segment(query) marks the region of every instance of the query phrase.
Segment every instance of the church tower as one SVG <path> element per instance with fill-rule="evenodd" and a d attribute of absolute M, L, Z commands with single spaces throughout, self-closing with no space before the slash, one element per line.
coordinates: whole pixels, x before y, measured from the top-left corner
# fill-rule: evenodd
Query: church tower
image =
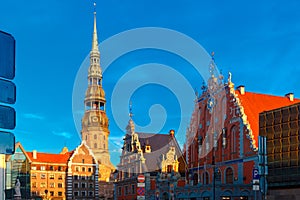
<path fill-rule="evenodd" d="M 104 90 L 102 86 L 102 70 L 100 64 L 100 53 L 98 47 L 97 31 L 96 22 L 96 11 L 94 11 L 94 22 L 92 42 L 92 48 L 90 52 L 90 65 L 88 71 L 88 87 L 85 94 L 84 105 L 85 103 L 85 111 L 84 115 L 82 119 L 82 127 L 81 134 L 82 140 L 85 140 L 87 145 L 91 148 L 95 156 L 99 163 L 106 166 L 113 167 L 110 160 L 110 156 L 108 148 L 108 136 L 109 138 L 108 120 L 105 109 L 106 100 Z"/>

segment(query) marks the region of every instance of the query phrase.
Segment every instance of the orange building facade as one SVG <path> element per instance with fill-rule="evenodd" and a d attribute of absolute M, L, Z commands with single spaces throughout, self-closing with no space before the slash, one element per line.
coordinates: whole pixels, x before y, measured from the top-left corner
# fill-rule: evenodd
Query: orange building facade
<path fill-rule="evenodd" d="M 83 142 L 73 151 L 68 151 L 65 147 L 60 154 L 41 153 L 36 151 L 30 152 L 26 152 L 21 145 L 17 143 L 18 147 L 20 146 L 25 157 L 28 170 L 29 180 L 25 182 L 25 179 L 20 178 L 18 174 L 18 179 L 20 180 L 21 188 L 25 188 L 29 184 L 29 193 L 26 198 L 35 199 L 50 199 L 54 200 L 79 199 L 99 199 L 98 163 L 89 147 Z M 11 166 L 12 171 L 15 166 Z M 22 194 L 23 197 L 26 194 Z"/>

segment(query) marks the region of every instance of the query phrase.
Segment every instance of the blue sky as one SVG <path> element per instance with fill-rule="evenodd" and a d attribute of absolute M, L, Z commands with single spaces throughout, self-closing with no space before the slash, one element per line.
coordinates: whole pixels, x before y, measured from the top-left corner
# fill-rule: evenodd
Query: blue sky
<path fill-rule="evenodd" d="M 295 0 L 286 2 L 278 1 L 204 1 L 154 0 L 150 1 L 142 0 L 125 1 L 121 0 L 97 1 L 97 22 L 99 43 L 121 32 L 135 28 L 150 27 L 159 27 L 174 30 L 184 34 L 195 40 L 205 48 L 207 52 L 215 52 L 216 63 L 226 77 L 228 72 L 232 72 L 232 79 L 236 86 L 245 85 L 247 91 L 279 95 L 294 92 L 296 97 L 300 96 L 299 82 L 300 24 L 299 2 Z M 73 85 L 78 71 L 83 61 L 90 51 L 91 46 L 93 19 L 93 1 L 85 0 L 66 1 L 50 0 L 16 1 L 1 1 L 0 6 L 0 30 L 11 33 L 16 38 L 16 68 L 17 102 L 15 106 L 17 113 L 17 126 L 14 131 L 16 138 L 29 151 L 34 149 L 45 152 L 59 152 L 65 145 L 72 149 L 76 147 L 80 141 L 73 119 L 72 100 Z M 152 49 L 146 49 L 125 54 L 110 65 L 104 74 L 103 85 L 109 102 L 114 86 L 124 73 L 138 65 L 149 63 L 161 63 L 179 70 L 189 81 L 192 87 L 200 90 L 203 80 L 195 74 L 192 67 L 183 59 L 171 53 Z M 150 106 L 158 103 L 163 105 L 167 114 L 167 121 L 161 132 L 166 132 L 170 129 L 178 129 L 179 116 L 190 114 L 177 112 L 180 103 L 168 89 L 153 84 L 140 87 L 131 97 L 133 104 L 134 119 L 137 124 L 144 126 L 151 120 L 148 113 Z M 114 163 L 118 163 L 117 144 L 124 133 L 125 127 L 118 127 L 113 119 L 110 105 L 107 105 L 107 112 L 110 120 L 112 159 Z M 101 53 L 104 57 L 107 49 L 102 49 Z M 151 133 L 157 129 L 144 130 Z M 194 107 L 192 101 L 189 106 Z M 143 75 L 139 74 L 137 80 Z M 160 107 L 156 108 L 161 111 Z"/>

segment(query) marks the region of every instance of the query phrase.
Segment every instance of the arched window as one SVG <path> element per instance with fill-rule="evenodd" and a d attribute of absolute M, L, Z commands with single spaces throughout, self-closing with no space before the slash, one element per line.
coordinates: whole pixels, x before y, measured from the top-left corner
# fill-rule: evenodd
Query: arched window
<path fill-rule="evenodd" d="M 193 178 L 193 185 L 197 185 L 198 183 L 198 174 L 196 173 L 194 173 Z"/>
<path fill-rule="evenodd" d="M 233 172 L 232 168 L 227 168 L 225 173 L 226 175 L 225 180 L 227 185 L 228 184 L 233 184 Z"/>
<path fill-rule="evenodd" d="M 203 181 L 203 184 L 209 184 L 209 173 L 208 172 L 204 172 L 203 175 L 203 179 L 202 177 Z"/>
<path fill-rule="evenodd" d="M 167 165 L 167 173 L 171 173 L 173 169 L 173 166 L 171 165 Z"/>
<path fill-rule="evenodd" d="M 94 143 L 94 148 L 97 148 L 97 143 Z"/>

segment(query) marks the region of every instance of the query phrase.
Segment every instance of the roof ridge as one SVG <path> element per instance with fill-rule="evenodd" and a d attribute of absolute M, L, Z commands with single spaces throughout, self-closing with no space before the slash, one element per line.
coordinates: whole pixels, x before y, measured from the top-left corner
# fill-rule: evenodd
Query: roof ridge
<path fill-rule="evenodd" d="M 257 95 L 261 95 L 273 97 L 284 98 L 288 98 L 286 96 L 282 96 L 274 94 L 271 94 L 261 93 L 249 91 L 245 91 L 245 94 L 244 95 L 247 95 L 247 93 L 256 94 Z M 237 89 L 233 90 L 237 93 L 239 94 L 237 95 L 241 95 L 243 94 L 240 94 L 239 90 Z M 294 98 L 294 100 L 300 100 L 300 98 Z"/>

